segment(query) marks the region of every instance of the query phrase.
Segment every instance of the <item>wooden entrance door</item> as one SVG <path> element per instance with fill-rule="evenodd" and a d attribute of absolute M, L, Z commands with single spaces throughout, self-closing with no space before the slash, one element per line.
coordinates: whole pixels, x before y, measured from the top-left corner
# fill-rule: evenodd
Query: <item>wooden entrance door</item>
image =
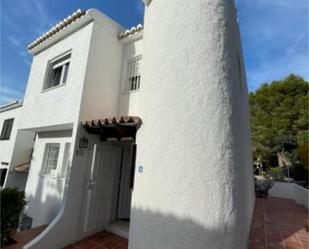
<path fill-rule="evenodd" d="M 93 155 L 91 163 L 91 169 L 90 173 L 88 191 L 86 209 L 86 218 L 84 228 L 84 232 L 89 233 L 93 233 L 102 230 L 107 223 L 112 211 L 112 197 L 115 192 L 114 185 L 114 180 L 118 171 L 114 170 L 121 162 L 121 147 L 107 144 L 105 145 L 99 145 L 95 144 L 94 147 Z"/>
<path fill-rule="evenodd" d="M 118 203 L 117 218 L 120 219 L 130 219 L 131 199 L 132 191 L 131 186 L 131 182 L 132 176 L 130 175 L 135 173 L 133 171 L 132 173 L 133 159 L 133 144 L 128 144 L 124 146 L 124 147 L 122 155 L 122 162 L 120 174 L 120 179 L 119 190 Z"/>

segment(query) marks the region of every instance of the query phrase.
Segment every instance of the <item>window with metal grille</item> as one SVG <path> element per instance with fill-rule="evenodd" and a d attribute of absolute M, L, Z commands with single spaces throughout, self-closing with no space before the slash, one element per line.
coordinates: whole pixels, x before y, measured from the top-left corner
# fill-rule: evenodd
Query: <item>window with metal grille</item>
<path fill-rule="evenodd" d="M 58 59 L 52 60 L 54 61 L 49 62 L 48 67 L 47 77 L 45 82 L 44 89 L 46 89 L 65 84 L 66 83 L 70 64 L 71 53 L 65 55 Z"/>
<path fill-rule="evenodd" d="M 12 118 L 10 119 L 8 119 L 4 120 L 1 133 L 1 137 L 0 140 L 6 140 L 10 139 L 10 137 L 14 121 L 14 119 Z"/>
<path fill-rule="evenodd" d="M 140 88 L 141 74 L 141 62 L 142 56 L 140 55 L 133 58 L 128 61 L 128 90 L 130 91 L 134 91 L 139 89 Z"/>
<path fill-rule="evenodd" d="M 48 175 L 56 172 L 54 172 L 57 168 L 58 158 L 59 155 L 60 143 L 47 143 L 45 146 L 42 168 L 41 173 L 45 175 Z"/>

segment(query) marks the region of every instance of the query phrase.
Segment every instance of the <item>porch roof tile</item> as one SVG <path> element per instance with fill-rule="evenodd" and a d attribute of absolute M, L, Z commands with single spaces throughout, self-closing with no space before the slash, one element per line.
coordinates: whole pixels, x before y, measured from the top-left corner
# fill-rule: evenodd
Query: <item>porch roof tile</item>
<path fill-rule="evenodd" d="M 28 50 L 30 50 L 42 43 L 46 40 L 48 39 L 65 28 L 74 22 L 78 19 L 82 17 L 86 14 L 86 11 L 84 10 L 79 9 L 73 13 L 66 18 L 61 21 L 54 26 L 49 30 L 34 41 L 28 45 Z"/>
<path fill-rule="evenodd" d="M 140 126 L 142 122 L 140 117 L 134 116 L 114 116 L 116 117 L 109 118 L 105 118 L 94 120 L 86 121 L 82 122 L 82 125 L 86 128 L 93 128 L 108 127 L 112 126 L 121 125 L 127 126 L 127 125 L 131 126 L 135 126 L 139 127 Z"/>

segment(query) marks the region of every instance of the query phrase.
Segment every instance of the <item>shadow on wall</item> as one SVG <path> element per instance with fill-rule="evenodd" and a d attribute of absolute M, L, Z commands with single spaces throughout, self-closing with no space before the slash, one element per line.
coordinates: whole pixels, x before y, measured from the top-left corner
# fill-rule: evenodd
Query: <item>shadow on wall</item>
<path fill-rule="evenodd" d="M 227 222 L 224 227 L 213 225 L 206 227 L 198 222 L 199 221 L 191 218 L 184 218 L 169 214 L 163 214 L 159 212 L 152 212 L 141 209 L 132 208 L 131 213 L 131 217 L 130 232 L 129 247 L 130 249 L 141 248 L 180 249 L 187 249 L 191 248 L 198 249 L 229 249 L 233 248 L 242 249 L 247 249 L 249 238 L 249 232 L 250 228 L 243 227 L 239 224 L 232 227 Z"/>
<path fill-rule="evenodd" d="M 36 194 L 27 196 L 27 200 L 28 202 L 26 214 L 33 218 L 32 227 L 36 227 L 49 224 L 56 216 L 61 206 L 62 200 L 62 196 L 64 185 L 64 181 L 57 179 L 50 179 L 45 177 L 39 176 L 38 178 L 38 182 L 35 193 Z M 48 192 L 50 190 L 54 191 L 52 193 Z"/>

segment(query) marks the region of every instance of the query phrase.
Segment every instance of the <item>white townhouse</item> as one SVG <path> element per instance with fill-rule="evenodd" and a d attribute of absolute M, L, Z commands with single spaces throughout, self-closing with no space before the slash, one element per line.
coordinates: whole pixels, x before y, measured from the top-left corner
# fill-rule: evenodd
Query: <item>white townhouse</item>
<path fill-rule="evenodd" d="M 145 26 L 139 25 L 127 30 L 97 10 L 77 11 L 59 23 L 28 46 L 33 59 L 25 95 L 23 101 L 10 104 L 0 108 L 1 139 L 0 143 L 1 183 L 5 187 L 17 187 L 25 191 L 28 202 L 25 212 L 31 221 L 31 227 L 49 225 L 39 236 L 23 247 L 27 249 L 59 249 L 92 234 L 102 230 L 107 230 L 129 239 L 129 249 L 202 249 L 206 248 L 223 249 L 245 249 L 247 245 L 254 201 L 251 159 L 247 87 L 238 26 L 234 4 L 232 0 L 145 0 Z"/>

